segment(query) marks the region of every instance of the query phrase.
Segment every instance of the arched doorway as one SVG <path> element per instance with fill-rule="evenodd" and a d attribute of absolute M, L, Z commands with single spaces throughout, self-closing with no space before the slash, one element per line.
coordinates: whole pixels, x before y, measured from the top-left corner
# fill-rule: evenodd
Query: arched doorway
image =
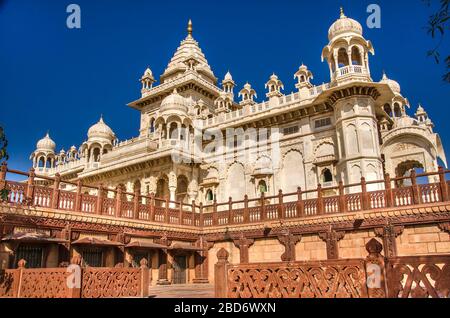
<path fill-rule="evenodd" d="M 411 171 L 413 170 L 417 173 L 415 174 L 420 174 L 425 172 L 423 164 L 418 161 L 414 160 L 407 160 L 397 165 L 396 170 L 395 168 L 396 177 L 410 177 L 411 175 Z M 402 187 L 411 186 L 411 180 L 409 179 L 403 179 L 405 180 L 401 180 L 397 181 L 397 185 L 398 187 Z"/>

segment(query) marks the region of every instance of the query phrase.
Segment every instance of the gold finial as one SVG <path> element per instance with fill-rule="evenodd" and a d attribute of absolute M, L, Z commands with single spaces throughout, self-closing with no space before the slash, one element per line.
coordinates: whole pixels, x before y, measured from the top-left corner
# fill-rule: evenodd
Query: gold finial
<path fill-rule="evenodd" d="M 191 19 L 189 19 L 188 24 L 187 30 L 188 34 L 188 36 L 192 36 L 192 34 L 193 28 Z"/>
<path fill-rule="evenodd" d="M 340 18 L 345 18 L 346 17 L 344 13 L 344 9 L 341 5 L 340 10 Z"/>

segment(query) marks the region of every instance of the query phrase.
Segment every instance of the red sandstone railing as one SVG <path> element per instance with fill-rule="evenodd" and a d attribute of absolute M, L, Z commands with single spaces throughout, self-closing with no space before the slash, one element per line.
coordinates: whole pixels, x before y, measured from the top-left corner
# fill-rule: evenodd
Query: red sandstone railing
<path fill-rule="evenodd" d="M 364 259 L 329 260 L 319 261 L 240 264 L 228 264 L 229 253 L 223 248 L 217 252 L 218 261 L 215 265 L 215 296 L 219 298 L 387 298 L 450 298 L 450 255 L 442 255 L 385 258 L 381 255 L 382 245 L 375 239 L 371 239 L 366 245 L 368 256 Z"/>
<path fill-rule="evenodd" d="M 30 269 L 26 268 L 26 260 L 20 260 L 17 269 L 8 269 L 0 271 L 0 298 L 117 298 L 140 297 L 147 297 L 149 292 L 150 273 L 148 268 L 146 259 L 141 260 L 141 264 L 140 268 L 125 268 L 121 267 L 109 268 L 83 268 L 79 267 L 81 258 L 73 257 L 71 268 L 44 268 Z"/>
<path fill-rule="evenodd" d="M 194 200 L 189 204 L 157 198 L 153 195 L 142 195 L 137 187 L 133 193 L 125 192 L 122 188 L 108 189 L 101 186 L 95 187 L 77 182 L 63 181 L 58 174 L 54 177 L 37 176 L 32 169 L 27 173 L 11 169 L 4 163 L 0 170 L 0 189 L 6 188 L 9 192 L 7 200 L 10 204 L 42 207 L 122 218 L 188 226 L 203 227 L 222 226 L 278 220 L 285 220 L 315 216 L 419 205 L 449 201 L 449 181 L 446 181 L 446 176 L 450 171 L 440 167 L 438 172 L 417 174 L 413 170 L 409 177 L 391 178 L 387 174 L 383 180 L 367 181 L 362 177 L 360 183 L 344 185 L 341 181 L 338 186 L 324 188 L 319 184 L 316 189 L 304 191 L 299 187 L 295 193 L 284 193 L 280 190 L 277 196 L 262 196 L 250 200 L 246 194 L 243 200 L 235 201 L 231 198 L 226 202 L 219 203 L 214 200 L 212 204 L 196 204 Z M 6 180 L 7 173 L 16 174 L 27 178 L 26 183 Z M 425 177 L 438 181 L 426 184 L 418 184 L 417 178 Z M 88 194 L 95 191 L 96 195 Z M 410 185 L 404 186 L 408 181 Z"/>

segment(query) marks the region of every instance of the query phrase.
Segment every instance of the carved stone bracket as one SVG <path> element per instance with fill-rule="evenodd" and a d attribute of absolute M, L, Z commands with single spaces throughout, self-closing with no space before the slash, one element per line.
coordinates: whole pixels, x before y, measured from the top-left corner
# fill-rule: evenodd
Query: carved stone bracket
<path fill-rule="evenodd" d="M 254 244 L 254 239 L 250 239 L 245 237 L 244 233 L 241 232 L 241 234 L 239 238 L 233 240 L 234 244 L 240 251 L 240 263 L 248 263 L 249 261 L 249 255 L 248 250 L 250 246 Z"/>
<path fill-rule="evenodd" d="M 327 256 L 328 259 L 337 259 L 339 258 L 339 254 L 338 243 L 341 239 L 343 239 L 345 235 L 345 231 L 336 231 L 332 229 L 328 230 L 330 231 L 319 233 L 319 237 L 324 241 L 326 242 Z"/>
<path fill-rule="evenodd" d="M 285 251 L 281 256 L 281 260 L 284 261 L 295 261 L 296 256 L 295 255 L 295 245 L 301 240 L 301 236 L 299 235 L 294 235 L 290 232 L 287 232 L 287 233 L 279 235 L 277 237 L 280 243 L 285 246 Z"/>
<path fill-rule="evenodd" d="M 404 226 L 394 226 L 389 224 L 383 227 L 379 227 L 374 229 L 376 236 L 382 238 L 384 247 L 385 257 L 397 257 L 397 251 L 396 238 L 403 233 Z"/>
<path fill-rule="evenodd" d="M 439 223 L 438 225 L 439 229 L 449 234 L 450 234 L 450 222 L 442 222 L 444 223 Z"/>

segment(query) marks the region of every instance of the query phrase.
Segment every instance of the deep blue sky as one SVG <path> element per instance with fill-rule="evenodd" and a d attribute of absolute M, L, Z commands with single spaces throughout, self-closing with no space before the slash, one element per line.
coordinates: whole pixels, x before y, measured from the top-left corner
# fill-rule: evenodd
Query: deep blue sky
<path fill-rule="evenodd" d="M 450 97 L 450 85 L 441 82 L 444 67 L 425 55 L 437 43 L 428 37 L 424 28 L 431 10 L 420 0 L 388 1 L 335 0 L 299 1 L 290 0 L 164 1 L 114 1 L 74 0 L 70 1 L 0 0 L 0 124 L 4 126 L 9 140 L 10 166 L 26 171 L 31 164 L 28 158 L 36 143 L 48 131 L 57 144 L 57 150 L 67 149 L 73 144 L 79 146 L 85 139 L 88 128 L 97 121 L 101 113 L 121 140 L 137 136 L 139 127 L 139 114 L 125 105 L 139 97 L 140 85 L 138 80 L 148 65 L 158 79 L 181 41 L 185 36 L 188 17 L 193 19 L 194 36 L 199 42 L 216 76 L 221 79 L 229 68 L 239 89 L 247 80 L 256 88 L 260 100 L 265 95 L 264 84 L 274 71 L 284 83 L 286 93 L 293 91 L 295 83 L 293 75 L 303 61 L 314 72 L 314 84 L 330 81 L 327 63 L 321 63 L 321 50 L 327 43 L 327 29 L 339 17 L 339 6 L 343 5 L 347 16 L 357 19 L 363 24 L 365 37 L 373 42 L 377 54 L 369 59 L 374 80 L 380 80 L 384 68 L 390 77 L 400 82 L 404 96 L 408 98 L 414 113 L 419 102 L 424 105 L 442 138 L 446 149 L 450 150 L 450 127 L 447 117 Z M 72 31 L 66 27 L 66 6 L 74 2 L 81 6 L 82 29 Z M 382 10 L 382 28 L 370 30 L 364 25 L 367 18 L 366 7 L 373 2 L 379 3 Z M 448 35 L 441 54 L 449 54 L 450 35 Z"/>

